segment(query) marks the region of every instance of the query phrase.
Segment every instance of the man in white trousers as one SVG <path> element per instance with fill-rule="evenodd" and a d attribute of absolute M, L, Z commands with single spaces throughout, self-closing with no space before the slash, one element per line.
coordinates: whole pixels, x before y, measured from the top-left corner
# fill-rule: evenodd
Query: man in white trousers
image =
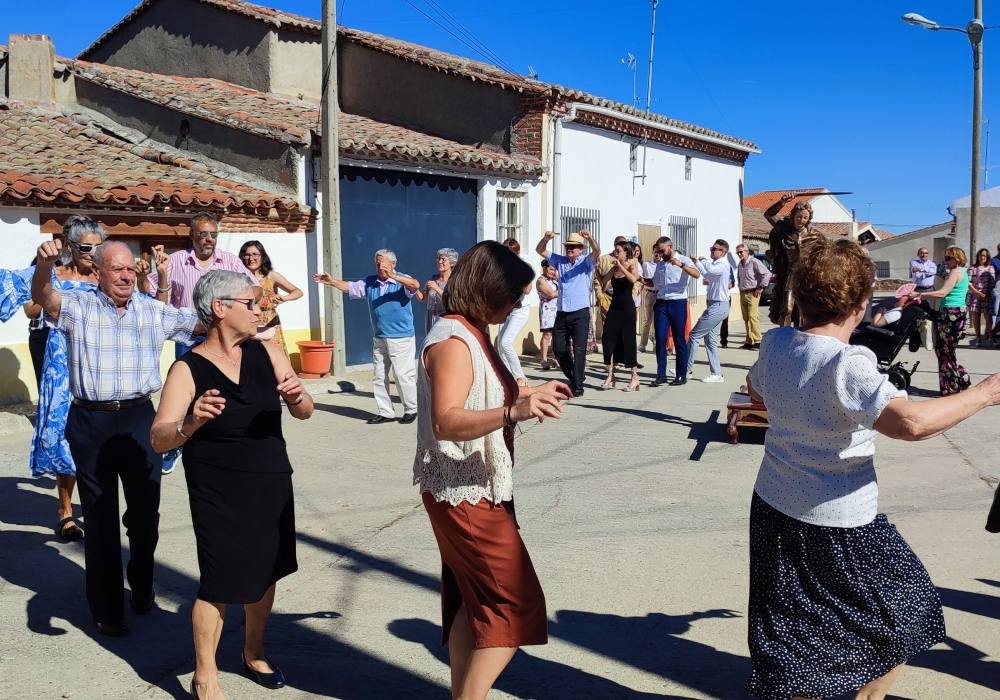
<path fill-rule="evenodd" d="M 420 286 L 416 278 L 396 272 L 396 255 L 391 249 L 380 249 L 375 254 L 376 274 L 351 282 L 337 279 L 325 272 L 314 275 L 313 280 L 347 293 L 350 299 L 364 299 L 368 301 L 373 331 L 373 391 L 379 413 L 366 422 L 373 425 L 396 420 L 389 392 L 389 370 L 393 369 L 405 414 L 398 421 L 404 424 L 411 423 L 416 419 L 417 403 L 415 357 L 416 353 L 412 301 Z"/>

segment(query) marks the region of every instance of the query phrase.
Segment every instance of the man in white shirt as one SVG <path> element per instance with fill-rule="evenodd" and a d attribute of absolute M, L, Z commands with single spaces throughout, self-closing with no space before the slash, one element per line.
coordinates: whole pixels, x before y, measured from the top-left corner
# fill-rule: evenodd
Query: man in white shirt
<path fill-rule="evenodd" d="M 917 256 L 911 263 L 911 281 L 915 285 L 918 292 L 933 291 L 937 269 L 936 263 L 929 258 L 929 253 L 928 249 L 922 247 L 918 249 Z"/>
<path fill-rule="evenodd" d="M 657 364 L 657 375 L 651 386 L 657 387 L 667 382 L 666 342 L 668 329 L 673 336 L 676 353 L 676 373 L 671 385 L 684 385 L 687 380 L 686 369 L 688 365 L 688 344 L 685 338 L 685 327 L 687 323 L 688 282 L 690 278 L 700 278 L 700 273 L 690 258 L 675 252 L 670 237 L 659 237 L 655 245 L 662 259 L 655 266 L 652 278 L 645 278 L 645 284 L 656 290 L 656 300 L 654 304 L 654 322 Z"/>
<path fill-rule="evenodd" d="M 719 329 L 724 320 L 728 318 L 730 310 L 730 300 L 729 285 L 732 274 L 732 268 L 728 260 L 729 245 L 725 240 L 717 239 L 710 249 L 710 258 L 696 257 L 695 264 L 699 272 L 708 280 L 707 307 L 691 331 L 687 374 L 690 375 L 693 370 L 695 355 L 700 342 L 704 338 L 711 372 L 701 380 L 708 383 L 723 382 L 718 351 L 718 343 Z"/>

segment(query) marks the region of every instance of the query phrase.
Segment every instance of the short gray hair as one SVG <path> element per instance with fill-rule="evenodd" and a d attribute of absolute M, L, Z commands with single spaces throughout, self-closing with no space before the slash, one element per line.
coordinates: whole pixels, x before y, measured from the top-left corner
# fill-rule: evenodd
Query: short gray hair
<path fill-rule="evenodd" d="M 746 243 L 741 241 L 741 242 L 736 245 L 735 250 L 738 251 L 742 249 L 749 250 L 749 248 L 746 244 Z"/>
<path fill-rule="evenodd" d="M 387 248 L 376 250 L 375 255 L 376 258 L 381 256 L 387 258 L 393 262 L 397 262 L 396 254 L 392 250 Z"/>
<path fill-rule="evenodd" d="M 199 222 L 207 222 L 213 224 L 218 230 L 219 224 L 219 219 L 214 213 L 206 211 L 199 211 L 189 218 L 189 227 L 191 232 L 193 233 L 195 229 L 195 225 Z"/>
<path fill-rule="evenodd" d="M 93 264 L 98 269 L 103 269 L 105 262 L 105 258 L 113 254 L 116 250 L 123 249 L 128 252 L 129 256 L 132 257 L 132 251 L 124 242 L 118 241 L 107 241 L 95 249 L 93 256 Z"/>
<path fill-rule="evenodd" d="M 446 257 L 453 265 L 458 263 L 460 255 L 456 249 L 448 247 L 438 249 L 435 258 Z"/>
<path fill-rule="evenodd" d="M 193 291 L 193 304 L 199 318 L 205 326 L 210 326 L 214 320 L 214 316 L 212 307 L 215 300 L 222 298 L 232 297 L 243 290 L 253 286 L 249 279 L 244 274 L 232 271 L 215 269 L 208 272 L 198 280 Z M 228 306 L 232 306 L 232 301 L 223 301 Z"/>

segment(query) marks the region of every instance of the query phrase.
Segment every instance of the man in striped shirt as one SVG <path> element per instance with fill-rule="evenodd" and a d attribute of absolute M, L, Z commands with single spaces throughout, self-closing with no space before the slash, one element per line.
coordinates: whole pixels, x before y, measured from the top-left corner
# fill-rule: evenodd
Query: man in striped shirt
<path fill-rule="evenodd" d="M 88 535 L 85 541 L 86 593 L 91 613 L 100 632 L 116 637 L 127 633 L 123 605 L 124 586 L 119 526 L 118 479 L 122 481 L 127 509 L 122 519 L 129 539 L 129 560 L 127 569 L 133 610 L 140 615 L 149 612 L 154 604 L 153 581 L 154 553 L 158 538 L 161 457 L 150 446 L 149 434 L 154 414 L 149 395 L 162 388 L 159 360 L 165 341 L 187 342 L 196 328 L 203 332 L 193 309 L 177 309 L 136 291 L 136 265 L 131 250 L 121 242 L 107 241 L 99 246 L 93 260 L 98 273 L 98 288 L 91 290 L 57 291 L 52 285 L 52 269 L 61 252 L 61 241 L 49 241 L 39 246 L 32 284 L 32 299 L 66 336 L 70 391 L 73 397 L 65 431 L 76 466 L 80 497 Z"/>

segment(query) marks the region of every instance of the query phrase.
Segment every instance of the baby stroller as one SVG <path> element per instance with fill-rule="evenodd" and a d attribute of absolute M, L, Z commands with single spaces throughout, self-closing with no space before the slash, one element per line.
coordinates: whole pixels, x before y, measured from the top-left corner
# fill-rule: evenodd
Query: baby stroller
<path fill-rule="evenodd" d="M 908 370 L 906 362 L 895 362 L 897 356 L 903 347 L 908 344 L 910 352 L 916 352 L 921 346 L 919 327 L 921 322 L 933 316 L 934 312 L 924 301 L 910 304 L 903 309 L 898 320 L 881 327 L 862 322 L 852 334 L 850 344 L 866 347 L 876 355 L 879 371 L 888 375 L 889 381 L 897 388 L 903 390 L 908 389 L 911 383 L 911 378 L 920 363 L 916 362 Z"/>

